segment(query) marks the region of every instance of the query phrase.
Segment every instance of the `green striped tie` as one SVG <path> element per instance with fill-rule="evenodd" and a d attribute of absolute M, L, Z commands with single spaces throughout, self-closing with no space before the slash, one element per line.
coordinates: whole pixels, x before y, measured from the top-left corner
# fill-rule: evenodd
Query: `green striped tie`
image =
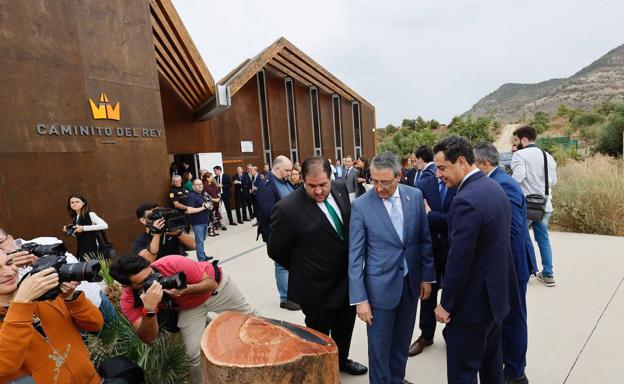
<path fill-rule="evenodd" d="M 334 223 L 336 231 L 342 240 L 344 240 L 344 229 L 343 225 L 338 216 L 336 212 L 330 203 L 325 198 L 324 203 Z"/>

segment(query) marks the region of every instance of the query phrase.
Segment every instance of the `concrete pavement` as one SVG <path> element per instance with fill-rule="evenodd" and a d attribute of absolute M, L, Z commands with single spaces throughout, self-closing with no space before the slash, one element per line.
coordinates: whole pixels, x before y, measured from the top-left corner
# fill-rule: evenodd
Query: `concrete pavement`
<path fill-rule="evenodd" d="M 529 344 L 526 373 L 531 383 L 540 384 L 567 383 L 571 384 L 590 383 L 624 383 L 619 370 L 624 352 L 624 282 L 624 238 L 556 232 L 551 234 L 554 258 L 555 273 L 558 285 L 553 288 L 548 288 L 535 279 L 531 279 L 528 290 Z M 265 316 L 303 324 L 303 313 L 280 309 L 274 274 L 273 263 L 266 254 L 266 248 L 261 240 L 255 241 L 256 228 L 247 223 L 220 232 L 221 236 L 208 238 L 205 252 L 221 260 L 225 271 L 232 276 L 250 302 Z M 446 367 L 444 342 L 441 333 L 442 327 L 438 327 L 434 344 L 418 356 L 409 358 L 406 379 L 418 383 L 438 384 L 446 383 Z M 365 324 L 356 319 L 350 357 L 368 366 Z M 354 377 L 342 374 L 341 381 L 346 384 L 368 383 L 367 376 Z M 418 329 L 413 339 L 419 335 Z"/>

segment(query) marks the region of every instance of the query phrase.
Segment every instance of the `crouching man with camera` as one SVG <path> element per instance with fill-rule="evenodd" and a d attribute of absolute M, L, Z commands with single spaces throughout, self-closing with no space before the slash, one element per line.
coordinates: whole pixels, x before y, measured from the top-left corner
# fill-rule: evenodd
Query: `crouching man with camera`
<path fill-rule="evenodd" d="M 28 374 L 38 383 L 100 383 L 101 380 L 90 360 L 89 353 L 81 338 L 78 328 L 89 331 L 98 331 L 103 326 L 103 319 L 100 312 L 85 296 L 81 291 L 74 291 L 79 282 L 67 282 L 59 283 L 59 273 L 52 267 L 37 271 L 27 276 L 18 284 L 18 269 L 10 256 L 0 249 L 0 382 L 7 382 Z M 49 294 L 52 290 L 58 292 L 57 296 Z M 41 299 L 56 296 L 48 301 Z"/>
<path fill-rule="evenodd" d="M 132 248 L 134 253 L 143 257 L 148 261 L 152 262 L 164 256 L 171 255 L 184 255 L 186 249 L 195 250 L 195 242 L 194 238 L 182 230 L 186 224 L 185 213 L 160 207 L 155 203 L 144 203 L 137 208 L 136 213 L 137 218 L 145 227 L 145 232 L 138 237 L 134 242 Z"/>
<path fill-rule="evenodd" d="M 159 332 L 159 323 L 156 315 L 159 309 L 175 309 L 178 314 L 178 325 L 183 339 L 192 383 L 202 383 L 202 373 L 200 365 L 200 341 L 208 320 L 208 312 L 220 313 L 226 311 L 240 312 L 257 316 L 258 312 L 249 304 L 235 283 L 217 266 L 217 262 L 198 262 L 179 255 L 165 256 L 151 263 L 139 255 L 123 255 L 115 260 L 110 266 L 110 275 L 124 286 L 120 302 L 122 313 L 132 324 L 141 340 L 149 344 L 155 340 Z"/>

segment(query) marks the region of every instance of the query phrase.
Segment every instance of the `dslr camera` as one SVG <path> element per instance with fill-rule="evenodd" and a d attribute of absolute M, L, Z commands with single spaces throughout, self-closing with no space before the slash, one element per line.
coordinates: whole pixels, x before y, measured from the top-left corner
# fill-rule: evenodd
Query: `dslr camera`
<path fill-rule="evenodd" d="M 32 269 L 25 277 L 46 269 L 52 267 L 58 273 L 59 279 L 59 286 L 53 288 L 48 291 L 35 300 L 39 301 L 54 300 L 60 293 L 60 283 L 64 282 L 77 281 L 99 282 L 103 280 L 99 274 L 101 267 L 100 262 L 95 260 L 68 264 L 65 256 L 66 250 L 64 244 L 43 245 L 35 243 L 26 243 L 22 245 L 21 250 L 27 251 L 39 257 L 38 261 L 34 264 Z"/>
<path fill-rule="evenodd" d="M 178 210 L 160 207 L 156 207 L 147 217 L 147 226 L 151 234 L 160 234 L 177 230 L 186 227 L 187 223 L 186 220 L 185 213 Z M 160 229 L 153 224 L 160 219 L 164 219 L 165 223 L 164 227 Z"/>
<path fill-rule="evenodd" d="M 66 228 L 65 232 L 64 232 L 66 236 L 70 236 L 74 235 L 75 231 L 75 228 L 73 223 L 69 224 L 64 227 Z"/>
<path fill-rule="evenodd" d="M 187 287 L 187 280 L 186 275 L 182 272 L 178 272 L 170 276 L 166 277 L 162 275 L 159 271 L 154 271 L 143 283 L 143 291 L 147 291 L 154 281 L 156 281 L 160 283 L 163 289 L 183 289 Z"/>

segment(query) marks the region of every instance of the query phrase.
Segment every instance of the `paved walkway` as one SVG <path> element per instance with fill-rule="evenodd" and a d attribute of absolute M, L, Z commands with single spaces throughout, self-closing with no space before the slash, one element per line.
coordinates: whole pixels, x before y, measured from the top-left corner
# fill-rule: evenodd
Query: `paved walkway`
<path fill-rule="evenodd" d="M 566 233 L 551 233 L 555 269 L 558 285 L 553 288 L 546 287 L 532 278 L 528 288 L 529 341 L 527 374 L 532 384 L 624 383 L 621 372 L 624 353 L 624 238 Z M 223 262 L 224 270 L 232 276 L 250 302 L 265 316 L 303 324 L 302 312 L 292 312 L 280 309 L 274 277 L 273 263 L 266 254 L 266 248 L 261 241 L 255 241 L 255 228 L 247 223 L 229 229 L 216 238 L 208 238 L 206 245 L 207 254 L 215 256 Z M 408 360 L 406 379 L 414 382 L 431 384 L 446 383 L 445 349 L 439 326 L 434 345 L 426 349 L 424 353 Z M 356 320 L 350 357 L 367 365 L 366 329 L 363 322 Z M 367 377 L 354 377 L 342 375 L 341 382 L 347 384 L 368 383 Z"/>

